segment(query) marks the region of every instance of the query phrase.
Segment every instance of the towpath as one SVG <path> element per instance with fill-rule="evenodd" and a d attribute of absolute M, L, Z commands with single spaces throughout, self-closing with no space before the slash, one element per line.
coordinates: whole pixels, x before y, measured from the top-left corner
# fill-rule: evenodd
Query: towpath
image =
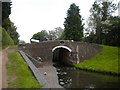
<path fill-rule="evenodd" d="M 2 51 L 0 51 L 0 90 L 1 90 L 2 86 Z"/>
<path fill-rule="evenodd" d="M 0 51 L 0 90 L 3 88 L 7 88 L 8 84 L 7 83 L 7 71 L 6 66 L 8 59 L 8 53 L 12 52 L 16 52 L 15 51 L 14 49 L 9 50 L 8 48 L 10 47 L 8 47 L 5 49 Z"/>

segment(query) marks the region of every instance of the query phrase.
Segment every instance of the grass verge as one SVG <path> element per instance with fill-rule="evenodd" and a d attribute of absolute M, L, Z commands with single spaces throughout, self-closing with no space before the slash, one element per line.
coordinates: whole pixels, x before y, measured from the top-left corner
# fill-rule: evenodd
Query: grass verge
<path fill-rule="evenodd" d="M 8 77 L 8 88 L 40 88 L 42 87 L 35 78 L 29 68 L 27 64 L 23 59 L 19 53 L 17 52 L 13 52 L 15 53 L 9 53 L 8 56 L 9 60 L 7 65 Z"/>
<path fill-rule="evenodd" d="M 8 46 L 9 48 L 7 49 L 17 49 L 19 47 L 16 45 L 7 45 L 5 46 L 0 46 L 0 50 L 3 50 L 7 48 Z"/>
<path fill-rule="evenodd" d="M 19 47 L 16 45 L 10 45 L 8 49 L 17 49 Z"/>
<path fill-rule="evenodd" d="M 118 58 L 120 55 L 119 53 L 118 55 L 118 49 L 120 48 L 116 47 L 107 46 L 101 45 L 103 46 L 103 50 L 93 58 L 89 60 L 83 62 L 79 64 L 76 64 L 73 66 L 85 69 L 93 70 L 98 71 L 106 72 L 119 73 L 120 75 L 120 71 L 118 70 L 119 66 L 118 64 L 119 60 Z"/>
<path fill-rule="evenodd" d="M 2 46 L 1 49 L 2 50 L 8 47 L 7 44 L 6 46 Z"/>

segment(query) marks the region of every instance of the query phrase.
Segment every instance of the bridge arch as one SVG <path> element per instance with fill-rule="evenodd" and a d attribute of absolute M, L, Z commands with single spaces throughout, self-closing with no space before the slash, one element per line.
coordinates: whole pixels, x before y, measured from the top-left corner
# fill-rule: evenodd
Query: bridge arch
<path fill-rule="evenodd" d="M 53 48 L 52 51 L 53 53 L 56 49 L 61 48 L 66 49 L 70 52 L 72 52 L 72 49 L 68 48 L 70 47 L 64 46 L 57 46 Z"/>
<path fill-rule="evenodd" d="M 65 63 L 69 62 L 70 59 L 71 61 L 71 53 L 72 51 L 69 47 L 65 46 L 57 46 L 52 49 L 53 55 L 53 62 L 61 63 Z"/>

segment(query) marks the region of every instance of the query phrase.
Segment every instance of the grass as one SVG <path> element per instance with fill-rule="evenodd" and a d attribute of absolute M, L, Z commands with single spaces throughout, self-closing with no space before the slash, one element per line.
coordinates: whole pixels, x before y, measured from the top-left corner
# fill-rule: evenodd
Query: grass
<path fill-rule="evenodd" d="M 83 62 L 79 64 L 75 64 L 75 67 L 80 67 L 80 68 L 93 70 L 106 72 L 119 73 L 120 73 L 120 71 L 117 69 L 119 68 L 118 63 L 119 61 L 118 56 L 120 56 L 120 54 L 118 54 L 118 47 L 114 47 L 101 45 L 103 46 L 103 50 L 101 52 L 91 59 Z"/>
<path fill-rule="evenodd" d="M 16 45 L 10 45 L 8 49 L 17 49 L 19 47 Z"/>
<path fill-rule="evenodd" d="M 10 45 L 14 45 L 14 42 L 10 36 L 4 28 L 0 27 L 0 50 L 2 50 L 9 46 Z"/>
<path fill-rule="evenodd" d="M 5 46 L 0 46 L 0 50 L 3 50 L 8 47 L 7 45 Z"/>
<path fill-rule="evenodd" d="M 9 53 L 8 55 L 9 61 L 7 65 L 8 77 L 8 88 L 40 88 L 42 87 L 35 78 L 32 73 L 28 67 L 27 63 L 26 63 L 18 52 L 13 52 L 15 53 Z"/>
<path fill-rule="evenodd" d="M 5 29 L 0 29 L 0 32 L 2 32 L 2 37 L 1 35 L 2 38 L 0 40 L 2 42 L 2 46 L 14 45 L 14 42 Z"/>
<path fill-rule="evenodd" d="M 9 49 L 17 49 L 19 47 L 16 45 L 7 45 L 5 46 L 0 46 L 0 50 L 4 50 L 5 49 L 9 46 L 8 50 Z"/>

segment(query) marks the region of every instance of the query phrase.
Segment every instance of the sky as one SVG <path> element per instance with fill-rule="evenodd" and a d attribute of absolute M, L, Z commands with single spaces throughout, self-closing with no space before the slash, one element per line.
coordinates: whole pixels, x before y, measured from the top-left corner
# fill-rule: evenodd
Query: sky
<path fill-rule="evenodd" d="M 20 38 L 18 39 L 23 40 L 26 42 L 30 42 L 30 39 L 33 35 L 34 34 L 41 31 L 42 30 L 47 30 L 47 31 L 55 29 L 56 27 L 60 27 L 64 29 L 64 26 L 63 26 L 65 19 L 67 16 L 67 10 L 69 9 L 70 5 L 70 4 L 74 3 L 78 6 L 79 6 L 80 11 L 80 15 L 82 15 L 82 18 L 85 19 L 84 22 L 85 24 L 90 14 L 89 11 L 91 7 L 95 0 L 11 0 L 12 2 L 12 6 L 10 18 L 13 23 L 14 21 L 14 23 L 17 28 L 17 32 L 19 33 L 20 37 Z"/>

